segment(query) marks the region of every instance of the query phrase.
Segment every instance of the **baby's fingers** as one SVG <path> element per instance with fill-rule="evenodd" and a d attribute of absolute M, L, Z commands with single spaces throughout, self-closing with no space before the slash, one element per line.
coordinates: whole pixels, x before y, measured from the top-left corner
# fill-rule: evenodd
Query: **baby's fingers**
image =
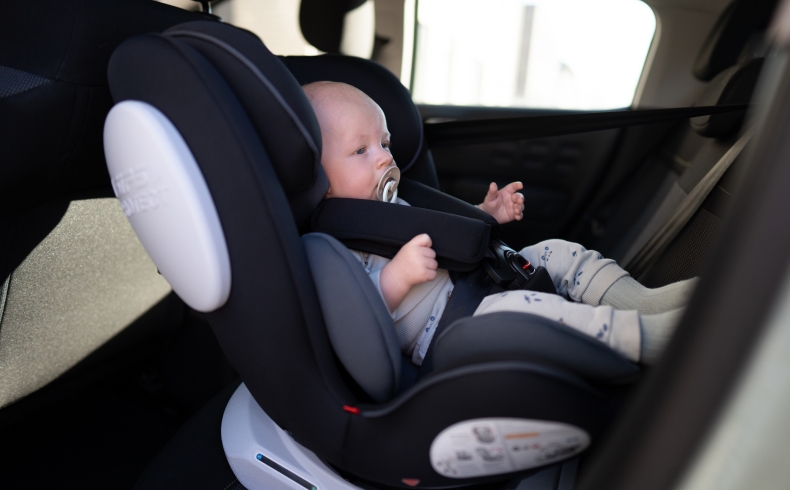
<path fill-rule="evenodd" d="M 425 264 L 426 268 L 434 271 L 439 268 L 438 267 L 438 263 L 436 259 L 432 258 L 427 258 L 425 262 Z"/>
<path fill-rule="evenodd" d="M 498 193 L 498 187 L 495 182 L 491 182 L 486 197 L 487 200 L 496 198 Z"/>
<path fill-rule="evenodd" d="M 432 247 L 432 241 L 428 234 L 424 233 L 414 237 L 409 243 L 421 247 Z"/>

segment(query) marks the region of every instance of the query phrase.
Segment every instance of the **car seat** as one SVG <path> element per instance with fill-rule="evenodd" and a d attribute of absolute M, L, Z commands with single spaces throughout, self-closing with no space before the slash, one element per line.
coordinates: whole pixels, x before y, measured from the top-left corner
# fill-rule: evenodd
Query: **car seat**
<path fill-rule="evenodd" d="M 576 455 L 603 432 L 616 407 L 611 392 L 638 376 L 639 368 L 595 340 L 556 323 L 526 314 L 499 314 L 461 320 L 450 326 L 435 347 L 435 371 L 412 385 L 401 381 L 401 361 L 390 317 L 362 269 L 336 240 L 321 234 L 300 235 L 328 185 L 320 165 L 320 132 L 313 112 L 296 80 L 331 79 L 349 82 L 368 92 L 382 107 L 396 137 L 391 150 L 408 174 L 431 182 L 429 155 L 421 142 L 421 124 L 412 104 L 399 105 L 408 94 L 388 72 L 367 62 L 329 57 L 278 60 L 251 34 L 226 25 L 198 22 L 173 27 L 163 34 L 131 38 L 117 49 L 109 64 L 110 87 L 116 104 L 105 125 L 105 149 L 114 187 L 137 234 L 163 275 L 187 304 L 205 313 L 230 361 L 244 382 L 226 408 L 222 432 L 224 449 L 237 478 L 246 488 L 355 488 L 347 480 L 382 487 L 463 487 L 485 482 L 505 481 L 536 467 Z M 486 328 L 499 328 L 502 334 L 489 341 Z"/>
<path fill-rule="evenodd" d="M 109 3 L 104 1 L 52 2 L 34 1 L 4 4 L 0 32 L 0 146 L 4 150 L 0 167 L 0 373 L 0 421 L 9 424 L 31 407 L 17 402 L 93 361 L 115 356 L 166 331 L 183 309 L 142 248 L 112 193 L 102 152 L 101 129 L 112 102 L 107 84 L 106 66 L 113 49 L 127 37 L 144 32 L 160 32 L 170 26 L 205 17 L 158 3 L 123 0 Z"/>
<path fill-rule="evenodd" d="M 621 263 L 628 270 L 632 259 L 670 217 L 681 202 L 723 154 L 732 147 L 750 124 L 742 112 L 697 118 L 664 128 L 651 127 L 635 128 L 627 137 L 631 143 L 623 147 L 612 163 L 611 176 L 594 198 L 585 220 L 570 233 L 570 238 L 597 250 Z M 694 75 L 702 81 L 708 82 L 696 99 L 695 105 L 745 104 L 750 102 L 767 52 L 763 34 L 776 4 L 774 0 L 747 2 L 738 0 L 724 10 L 701 48 L 694 66 Z M 648 287 L 657 287 L 699 275 L 705 258 L 717 235 L 745 169 L 737 159 L 722 177 L 690 221 L 672 242 L 637 279 Z"/>

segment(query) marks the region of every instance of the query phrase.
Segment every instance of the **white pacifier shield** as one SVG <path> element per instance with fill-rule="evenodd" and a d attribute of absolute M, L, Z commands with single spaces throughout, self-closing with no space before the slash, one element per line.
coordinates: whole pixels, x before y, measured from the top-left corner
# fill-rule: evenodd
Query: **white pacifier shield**
<path fill-rule="evenodd" d="M 194 157 L 175 126 L 155 107 L 141 101 L 124 101 L 114 106 L 107 117 L 104 128 L 104 149 L 114 191 L 125 213 L 143 246 L 161 273 L 181 299 L 193 309 L 203 312 L 215 311 L 226 302 L 230 292 L 231 278 L 228 251 L 217 212 L 205 181 Z"/>
<path fill-rule="evenodd" d="M 443 430 L 434 440 L 430 449 L 430 459 L 432 467 L 440 474 L 449 478 L 465 478 L 508 473 L 533 468 L 565 459 L 583 451 L 590 444 L 590 437 L 584 430 L 567 424 L 538 420 L 510 418 L 481 418 L 459 422 Z"/>
<path fill-rule="evenodd" d="M 395 202 L 397 195 L 397 190 L 399 182 L 401 176 L 399 168 L 395 166 L 391 166 L 387 170 L 381 177 L 377 187 L 377 198 L 379 201 L 390 202 Z"/>

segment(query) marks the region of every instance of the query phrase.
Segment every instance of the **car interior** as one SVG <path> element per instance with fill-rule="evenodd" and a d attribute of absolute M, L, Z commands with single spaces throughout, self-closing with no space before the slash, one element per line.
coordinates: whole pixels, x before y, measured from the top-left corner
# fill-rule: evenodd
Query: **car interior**
<path fill-rule="evenodd" d="M 782 215 L 781 156 L 785 59 L 781 37 L 769 37 L 778 1 L 648 1 L 658 26 L 633 103 L 620 111 L 629 121 L 568 131 L 571 124 L 602 111 L 420 103 L 384 58 L 388 44 L 406 51 L 407 15 L 400 18 L 401 39 L 382 37 L 393 2 L 375 2 L 376 22 L 359 21 L 373 10 L 374 1 L 300 2 L 299 25 L 303 38 L 324 55 L 273 54 L 265 37 L 221 18 L 223 2 L 187 3 L 181 8 L 149 0 L 8 2 L 0 35 L 0 110 L 3 156 L 0 166 L 0 420 L 3 487 L 12 488 L 389 488 L 538 489 L 668 487 L 695 480 L 682 479 L 753 352 L 784 279 L 783 263 L 741 266 L 784 251 L 785 231 L 768 213 Z M 703 278 L 659 366 L 636 365 L 596 341 L 553 321 L 526 314 L 504 313 L 457 319 L 435 337 L 430 364 L 419 370 L 397 347 L 392 320 L 360 266 L 344 250 L 343 244 L 390 256 L 421 227 L 446 229 L 448 240 L 435 242 L 440 266 L 459 273 L 480 270 L 495 242 L 517 249 L 548 238 L 566 238 L 615 259 L 643 285 L 657 287 L 697 276 Z M 392 152 L 403 174 L 397 190 L 413 207 L 323 198 L 328 184 L 320 165 L 321 136 L 315 116 L 299 86 L 318 80 L 342 81 L 361 89 L 381 106 L 393 135 Z M 526 219 L 500 227 L 475 207 L 491 180 L 501 186 L 517 179 L 524 183 Z M 491 127 L 511 129 L 531 119 L 555 132 L 495 134 Z M 446 137 L 455 127 L 467 130 L 463 139 Z M 663 111 L 694 107 L 698 116 Z M 534 452 L 516 444 L 526 437 Z"/>

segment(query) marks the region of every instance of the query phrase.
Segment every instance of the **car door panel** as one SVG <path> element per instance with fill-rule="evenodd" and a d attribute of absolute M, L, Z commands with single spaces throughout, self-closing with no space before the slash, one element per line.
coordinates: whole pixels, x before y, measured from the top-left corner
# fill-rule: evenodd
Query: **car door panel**
<path fill-rule="evenodd" d="M 465 201 L 475 204 L 481 203 L 492 180 L 500 187 L 514 181 L 520 181 L 524 184 L 525 215 L 523 220 L 504 226 L 501 231 L 502 238 L 513 247 L 521 247 L 548 238 L 559 237 L 576 218 L 606 169 L 619 138 L 621 129 L 534 139 L 469 145 L 435 146 L 431 148 L 442 190 Z M 432 124 L 453 120 L 471 120 L 565 113 L 572 112 L 555 110 L 419 105 L 419 109 L 426 124 Z"/>

